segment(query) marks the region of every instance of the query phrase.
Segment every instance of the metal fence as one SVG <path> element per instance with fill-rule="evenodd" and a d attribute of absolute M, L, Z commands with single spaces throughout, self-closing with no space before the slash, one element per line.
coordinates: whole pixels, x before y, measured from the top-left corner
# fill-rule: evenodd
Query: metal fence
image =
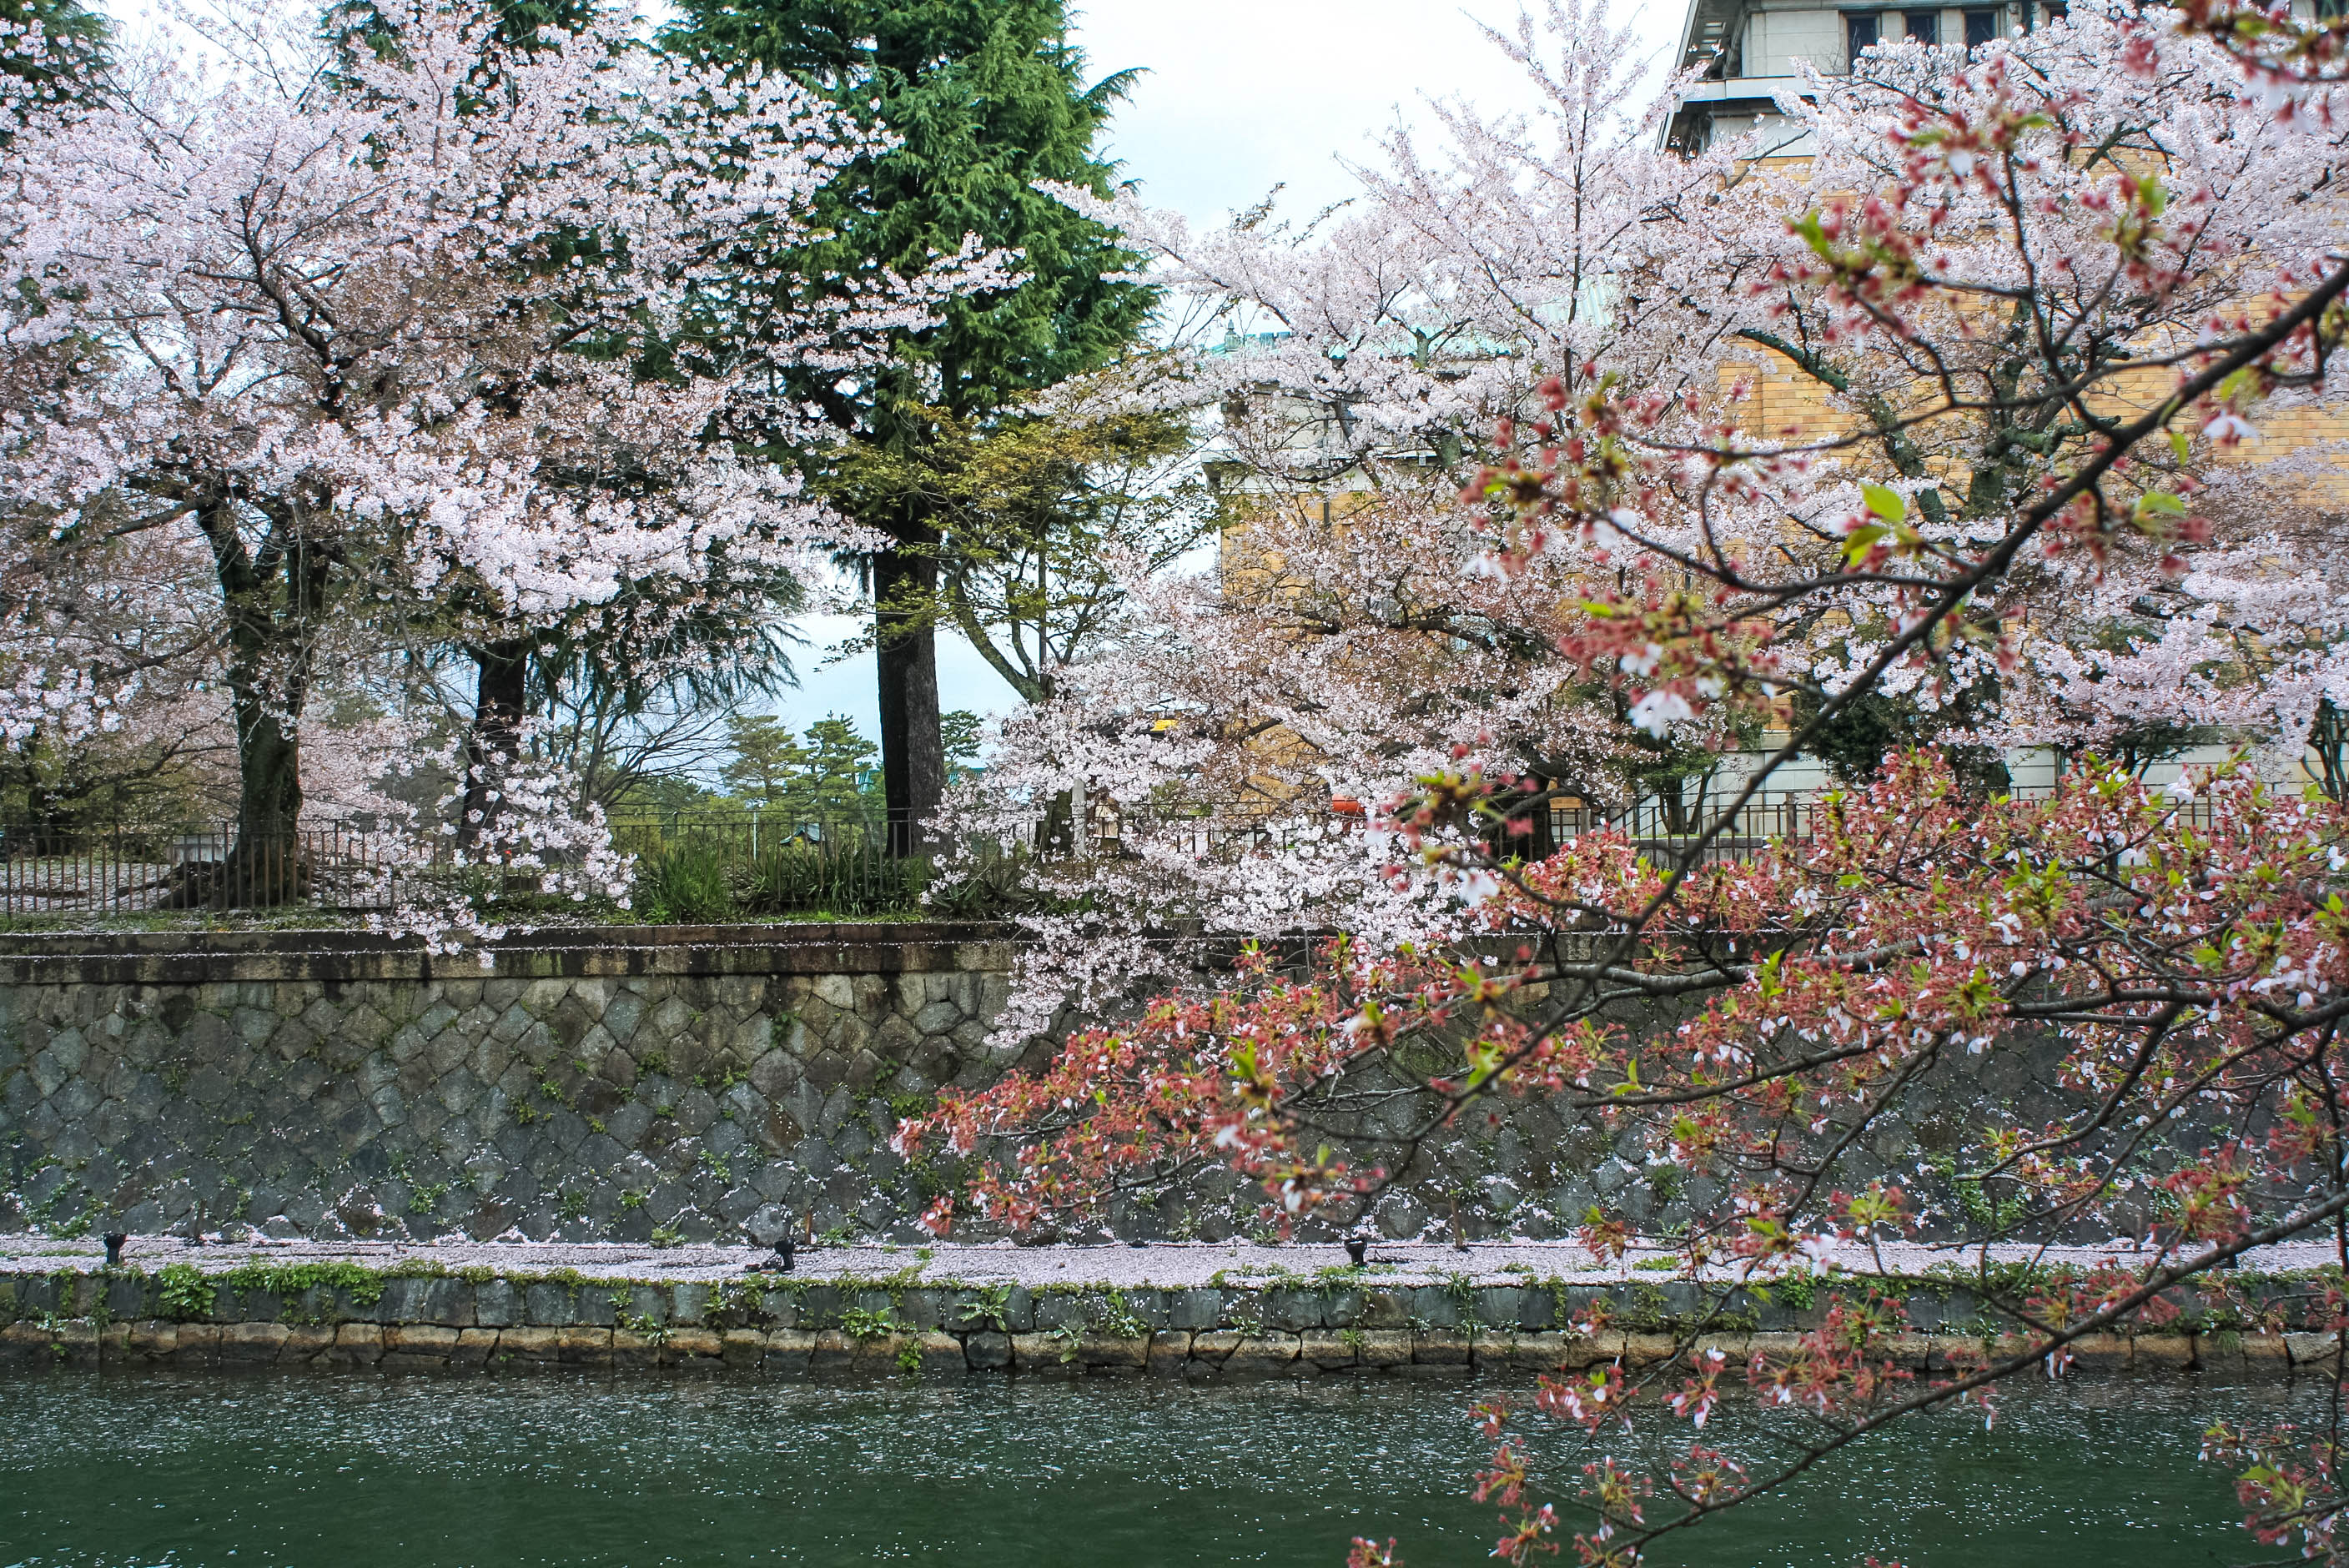
<path fill-rule="evenodd" d="M 1819 795 L 1811 791 L 1761 791 L 1729 813 L 1734 790 L 1713 798 L 1686 800 L 1650 798 L 1612 811 L 1586 805 L 1551 804 L 1547 849 L 1583 833 L 1604 830 L 1620 832 L 1643 851 L 1657 858 L 1682 853 L 1699 836 L 1713 831 L 1701 857 L 1703 863 L 1750 857 L 1779 839 L 1799 844 L 1811 837 Z"/>
<path fill-rule="evenodd" d="M 404 882 L 485 873 L 460 869 L 453 854 L 419 861 L 410 843 L 360 827 L 333 824 L 265 841 L 240 838 L 232 823 L 184 826 L 0 827 L 0 916 L 97 914 L 287 907 L 356 913 L 391 908 Z M 815 912 L 848 915 L 919 909 L 926 894 L 949 912 L 984 902 L 988 887 L 1009 876 L 1000 845 L 963 845 L 941 874 L 928 859 L 893 855 L 884 822 L 865 816 L 809 820 L 753 811 L 633 815 L 609 824 L 614 845 L 636 860 L 636 910 L 643 919 L 683 923 Z M 1210 810 L 1171 819 L 1094 801 L 1058 837 L 1040 826 L 1024 852 L 1120 858 L 1144 843 L 1206 860 L 1229 860 L 1372 829 L 1376 816 L 1347 802 L 1309 817 Z M 1612 811 L 1580 803 L 1551 803 L 1544 820 L 1495 838 L 1496 851 L 1538 857 L 1583 832 L 1618 830 L 1651 857 L 1678 853 L 1713 827 L 1733 795 L 1680 802 L 1651 798 Z M 1807 841 L 1815 832 L 1819 793 L 1770 790 L 1744 802 L 1705 845 L 1706 862 L 1751 856 L 1774 841 Z M 2189 820 L 2208 822 L 2209 801 L 2186 804 Z M 530 886 L 513 882 L 493 891 L 502 896 L 527 895 Z"/>
<path fill-rule="evenodd" d="M 266 838 L 240 837 L 232 823 L 190 826 L 0 827 L 0 914 L 113 913 L 296 905 L 354 912 L 388 907 L 394 897 L 395 847 L 384 835 L 336 825 Z"/>

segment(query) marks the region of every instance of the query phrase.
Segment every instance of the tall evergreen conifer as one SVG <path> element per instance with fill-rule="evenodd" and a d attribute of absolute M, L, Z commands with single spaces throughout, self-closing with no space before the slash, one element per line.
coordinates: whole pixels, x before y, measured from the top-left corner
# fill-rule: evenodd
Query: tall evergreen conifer
<path fill-rule="evenodd" d="M 816 401 L 850 439 L 914 458 L 937 438 L 939 416 L 982 424 L 1028 394 L 1107 362 L 1132 343 L 1153 303 L 1147 288 L 1111 279 L 1133 263 L 1108 231 L 1032 188 L 1040 180 L 1110 191 L 1114 169 L 1095 150 L 1110 113 L 1134 78 L 1123 71 L 1086 86 L 1082 54 L 1069 42 L 1065 0 L 681 0 L 682 19 L 665 41 L 687 53 L 783 70 L 866 121 L 879 120 L 903 139 L 894 150 L 852 168 L 828 188 L 820 210 L 833 234 L 809 253 L 808 279 L 916 270 L 934 253 L 957 252 L 969 233 L 1021 257 L 1019 286 L 950 304 L 939 325 L 904 335 L 892 371 L 868 381 L 840 385 L 818 374 L 784 391 Z M 919 494 L 895 494 L 862 521 L 895 542 L 871 561 L 883 758 L 893 845 L 913 850 L 947 783 L 934 644 L 940 556 L 953 545 Z"/>
<path fill-rule="evenodd" d="M 17 79 L 5 91 L 10 95 L 29 91 L 48 98 L 82 98 L 105 66 L 111 26 L 105 17 L 74 0 L 0 0 L 0 72 Z M 0 119 L 0 146 L 6 143 L 6 122 Z"/>

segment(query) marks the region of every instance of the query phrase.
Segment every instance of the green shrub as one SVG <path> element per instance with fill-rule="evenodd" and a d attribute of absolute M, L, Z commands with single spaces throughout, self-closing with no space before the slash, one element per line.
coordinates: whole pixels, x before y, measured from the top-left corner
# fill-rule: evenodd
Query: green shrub
<path fill-rule="evenodd" d="M 644 852 L 637 866 L 635 909 L 649 923 L 713 924 L 733 918 L 740 913 L 729 873 L 730 858 L 720 844 L 696 837 L 684 837 Z"/>
<path fill-rule="evenodd" d="M 165 1314 L 181 1321 L 208 1317 L 214 1309 L 218 1285 L 197 1268 L 185 1263 L 165 1265 L 157 1275 L 159 1303 Z"/>
<path fill-rule="evenodd" d="M 860 1341 L 867 1341 L 907 1332 L 909 1326 L 895 1319 L 887 1308 L 875 1312 L 850 1306 L 842 1313 L 842 1330 L 850 1336 Z"/>
<path fill-rule="evenodd" d="M 841 915 L 909 912 L 917 908 L 930 872 L 926 860 L 890 858 L 875 837 L 837 843 L 824 843 L 801 839 L 766 847 L 737 868 L 733 891 L 745 911 L 768 915 L 823 912 Z"/>

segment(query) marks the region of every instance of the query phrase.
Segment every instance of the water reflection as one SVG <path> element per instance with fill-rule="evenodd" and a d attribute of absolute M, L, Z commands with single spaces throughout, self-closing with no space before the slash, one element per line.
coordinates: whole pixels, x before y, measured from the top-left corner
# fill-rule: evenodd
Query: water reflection
<path fill-rule="evenodd" d="M 0 1381 L 0 1563 L 80 1568 L 211 1564 L 332 1568 L 429 1565 L 952 1563 L 959 1568 L 1340 1562 L 1351 1533 L 1401 1536 L 1414 1568 L 1487 1560 L 1490 1513 L 1462 1500 L 1477 1453 L 1461 1387 L 1346 1381 L 1220 1388 L 989 1382 L 925 1387 L 455 1379 L 128 1377 L 61 1374 Z M 2250 1555 L 2222 1474 L 2195 1460 L 2199 1431 L 2216 1416 L 2298 1403 L 2319 1414 L 2322 1390 L 2114 1383 L 2023 1393 L 1986 1432 L 1978 1417 L 1943 1416 L 1869 1442 L 1785 1497 L 1676 1540 L 1654 1560 L 1718 1568 L 1853 1568 L 1868 1551 L 1921 1568 L 2204 1565 Z M 1752 1409 L 1729 1409 L 1715 1423 L 1724 1446 L 1757 1441 Z M 1563 1482 L 1568 1456 L 1539 1449 Z"/>

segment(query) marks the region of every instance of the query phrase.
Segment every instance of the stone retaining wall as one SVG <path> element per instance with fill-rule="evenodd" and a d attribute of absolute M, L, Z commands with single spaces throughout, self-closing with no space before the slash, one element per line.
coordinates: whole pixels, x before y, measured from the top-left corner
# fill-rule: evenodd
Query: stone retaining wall
<path fill-rule="evenodd" d="M 417 944 L 348 932 L 189 933 L 0 938 L 0 1233 L 203 1232 L 322 1239 L 520 1238 L 572 1242 L 768 1240 L 783 1230 L 917 1239 L 914 1220 L 964 1176 L 954 1159 L 906 1162 L 888 1147 L 895 1127 L 949 1084 L 975 1088 L 1043 1056 L 1046 1041 L 995 1047 L 987 1037 L 1008 995 L 1017 949 L 1000 927 L 872 923 L 866 925 L 604 928 L 533 933 L 477 954 L 431 955 Z M 1568 1233 L 1598 1202 L 1657 1234 L 1719 1197 L 1713 1180 L 1651 1167 L 1638 1137 L 1535 1096 L 1502 1101 L 1423 1141 L 1369 1218 L 1383 1235 L 1550 1238 Z M 1919 1088 L 1873 1127 L 1844 1179 L 1887 1173 L 1929 1207 L 1952 1199 L 1930 1162 L 1994 1106 L 2027 1126 L 2067 1102 L 2051 1087 L 2061 1051 L 2006 1048 Z M 1217 1242 L 1261 1230 L 1262 1191 L 1226 1171 L 1206 1171 L 1113 1210 L 1108 1226 L 1118 1236 Z M 1425 1108 L 1399 1096 L 1365 1113 L 1363 1162 L 1382 1163 Z M 2143 1158 L 2158 1172 L 2202 1135 L 2199 1122 L 2178 1122 Z"/>
<path fill-rule="evenodd" d="M 1014 1372 L 1039 1377 L 1158 1376 L 1201 1379 L 1355 1375 L 1434 1377 L 1584 1367 L 1610 1361 L 1649 1366 L 1673 1353 L 1676 1310 L 1695 1305 L 1694 1287 L 1674 1282 L 1595 1286 L 1531 1279 L 1522 1285 L 1383 1284 L 1371 1274 L 1291 1284 L 1148 1289 L 906 1284 L 889 1278 L 796 1282 L 777 1275 L 689 1284 L 569 1274 L 379 1274 L 346 1266 L 198 1275 L 192 1268 L 0 1274 L 0 1361 L 15 1365 L 381 1370 L 664 1369 L 782 1377 L 831 1373 L 881 1376 Z M 2247 1334 L 2187 1320 L 2173 1333 L 2084 1338 L 2074 1349 L 2081 1371 L 2277 1376 L 2337 1365 L 2338 1340 L 2319 1333 Z M 1892 1344 L 1890 1358 L 1916 1372 L 1932 1372 L 1998 1344 L 1969 1321 L 1980 1309 L 1963 1288 L 1920 1284 L 1907 1296 L 1913 1333 Z M 1757 1351 L 1785 1351 L 1824 1309 L 1739 1300 L 1697 1344 L 1720 1347 L 1738 1365 Z M 1569 1330 L 1604 1295 L 1631 1326 L 1591 1335 Z"/>
<path fill-rule="evenodd" d="M 249 1224 L 272 1234 L 328 1237 L 517 1233 L 576 1240 L 738 1237 L 748 1225 L 900 1229 L 935 1196 L 933 1171 L 909 1170 L 885 1147 L 896 1118 L 949 1083 L 984 1083 L 1011 1064 L 983 1041 L 1007 994 L 1012 950 L 999 930 L 870 923 L 804 928 L 654 928 L 541 934 L 496 945 L 492 966 L 356 933 L 283 933 L 10 938 L 0 954 L 0 1230 L 157 1232 Z"/>

